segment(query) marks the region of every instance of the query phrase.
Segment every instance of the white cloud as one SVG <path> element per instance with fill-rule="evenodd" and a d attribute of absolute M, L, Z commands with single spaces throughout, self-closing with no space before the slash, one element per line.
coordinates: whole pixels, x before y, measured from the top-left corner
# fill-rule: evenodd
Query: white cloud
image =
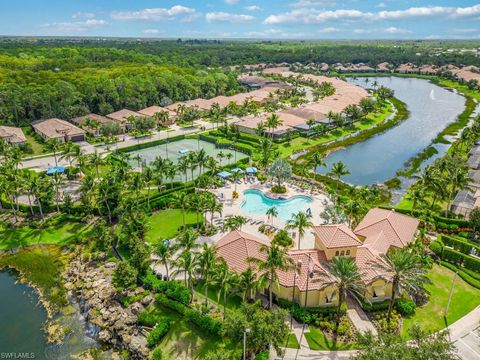
<path fill-rule="evenodd" d="M 116 11 L 111 13 L 111 17 L 116 20 L 125 21 L 130 21 L 134 20 L 143 21 L 149 21 L 154 22 L 158 21 L 171 20 L 175 19 L 179 16 L 186 16 L 188 17 L 193 15 L 196 13 L 195 9 L 179 5 L 175 5 L 170 8 L 149 8 L 143 9 L 136 11 Z"/>
<path fill-rule="evenodd" d="M 77 33 L 84 32 L 90 29 L 103 27 L 109 24 L 104 20 L 88 19 L 84 21 L 70 22 L 61 22 L 47 23 L 42 25 L 42 27 L 48 29 L 61 33 Z"/>
<path fill-rule="evenodd" d="M 395 27 L 389 27 L 387 28 L 367 28 L 369 29 L 360 28 L 354 29 L 353 32 L 355 34 L 370 34 L 374 33 L 379 35 L 386 34 L 407 34 L 412 32 L 408 30 Z"/>
<path fill-rule="evenodd" d="M 222 12 L 208 12 L 205 17 L 207 22 L 211 23 L 216 22 L 223 22 L 238 23 L 249 22 L 255 20 L 255 17 L 250 15 L 237 14 Z"/>
<path fill-rule="evenodd" d="M 375 6 L 378 8 L 384 8 L 388 6 L 383 2 L 380 3 Z"/>
<path fill-rule="evenodd" d="M 336 0 L 297 0 L 293 3 L 289 5 L 294 8 L 317 7 L 327 7 L 334 6 L 337 4 Z"/>
<path fill-rule="evenodd" d="M 77 12 L 72 15 L 72 18 L 76 19 L 79 18 L 91 19 L 95 17 L 95 15 L 94 13 L 86 12 Z"/>
<path fill-rule="evenodd" d="M 472 33 L 480 33 L 480 29 L 476 28 L 456 28 L 452 29 L 452 32 L 461 34 Z"/>
<path fill-rule="evenodd" d="M 244 8 L 248 11 L 260 11 L 261 9 L 262 8 L 256 5 L 250 5 L 252 6 L 247 6 Z"/>
<path fill-rule="evenodd" d="M 382 30 L 386 33 L 391 34 L 404 34 L 409 33 L 412 31 L 405 29 L 403 29 L 395 27 L 389 27 L 385 29 Z"/>
<path fill-rule="evenodd" d="M 342 31 L 341 29 L 333 27 L 328 27 L 321 29 L 317 30 L 317 33 L 323 34 L 339 32 Z"/>
<path fill-rule="evenodd" d="M 229 5 L 231 5 L 235 4 L 239 2 L 239 0 L 224 0 L 225 3 Z"/>
<path fill-rule="evenodd" d="M 268 16 L 264 21 L 265 24 L 273 25 L 284 24 L 314 24 L 329 21 L 340 21 L 344 20 L 351 21 L 369 21 L 409 19 L 423 17 L 443 16 L 449 18 L 454 18 L 480 15 L 480 4 L 463 8 L 457 7 L 444 7 L 440 6 L 428 7 L 414 7 L 403 10 L 390 11 L 368 12 L 352 9 L 342 9 L 326 11 L 309 8 L 299 8 L 289 12 Z"/>
<path fill-rule="evenodd" d="M 143 30 L 143 33 L 146 34 L 154 35 L 155 34 L 159 34 L 160 32 L 160 30 L 156 29 L 147 29 Z"/>

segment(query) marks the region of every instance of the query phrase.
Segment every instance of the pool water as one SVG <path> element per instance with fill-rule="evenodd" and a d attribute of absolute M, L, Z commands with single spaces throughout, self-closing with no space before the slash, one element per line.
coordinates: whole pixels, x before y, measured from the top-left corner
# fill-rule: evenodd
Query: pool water
<path fill-rule="evenodd" d="M 255 189 L 250 189 L 245 191 L 244 192 L 244 201 L 241 207 L 244 212 L 254 215 L 265 215 L 268 209 L 272 207 L 276 207 L 278 212 L 278 218 L 286 222 L 292 218 L 292 215 L 300 211 L 304 211 L 308 209 L 308 205 L 312 203 L 312 199 L 310 197 L 303 195 L 297 195 L 284 200 L 272 199 L 264 195 L 264 193 Z"/>

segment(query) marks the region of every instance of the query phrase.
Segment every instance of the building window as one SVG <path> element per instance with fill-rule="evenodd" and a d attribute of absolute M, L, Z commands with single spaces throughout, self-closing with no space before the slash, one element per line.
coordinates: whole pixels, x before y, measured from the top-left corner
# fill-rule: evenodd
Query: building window
<path fill-rule="evenodd" d="M 339 251 L 336 251 L 335 256 L 339 256 Z"/>
<path fill-rule="evenodd" d="M 346 254 L 347 256 L 350 255 L 350 250 L 346 250 Z"/>
<path fill-rule="evenodd" d="M 375 288 L 373 291 L 373 298 L 377 298 L 378 296 L 375 291 Z"/>
<path fill-rule="evenodd" d="M 345 255 L 345 251 L 343 249 L 340 254 L 340 256 L 344 256 Z"/>

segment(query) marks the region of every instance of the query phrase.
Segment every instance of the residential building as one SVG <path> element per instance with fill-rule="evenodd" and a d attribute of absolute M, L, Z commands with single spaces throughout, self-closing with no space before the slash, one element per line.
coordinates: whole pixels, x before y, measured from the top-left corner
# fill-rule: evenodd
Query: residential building
<path fill-rule="evenodd" d="M 176 121 L 177 117 L 177 116 L 176 112 L 165 107 L 157 106 L 155 105 L 139 110 L 138 113 L 144 116 L 150 117 L 154 117 L 156 113 L 161 113 L 159 112 L 167 111 L 168 113 L 168 120 L 166 124 L 166 125 L 170 125 L 174 123 Z"/>
<path fill-rule="evenodd" d="M 11 145 L 16 146 L 22 145 L 26 143 L 27 140 L 21 128 L 16 127 L 4 126 L 0 126 L 0 139 Z"/>
<path fill-rule="evenodd" d="M 128 119 L 133 116 L 134 117 L 145 117 L 145 115 L 143 115 L 138 112 L 133 111 L 128 109 L 122 109 L 120 110 L 106 115 L 106 117 L 114 121 L 121 127 L 122 131 L 124 131 L 128 130 L 131 126 Z"/>
<path fill-rule="evenodd" d="M 105 124 L 112 123 L 113 121 L 107 117 L 92 113 L 86 115 L 78 117 L 71 119 L 71 122 L 87 131 L 89 133 L 94 136 L 99 136 L 101 131 L 101 126 Z M 88 120 L 92 120 L 98 123 L 97 127 L 87 126 Z"/>
<path fill-rule="evenodd" d="M 80 141 L 84 141 L 86 132 L 82 129 L 64 120 L 59 119 L 55 118 L 50 119 L 38 121 L 32 124 L 34 131 L 46 140 L 56 140 L 62 143 L 64 142 L 71 141 L 76 142 Z"/>

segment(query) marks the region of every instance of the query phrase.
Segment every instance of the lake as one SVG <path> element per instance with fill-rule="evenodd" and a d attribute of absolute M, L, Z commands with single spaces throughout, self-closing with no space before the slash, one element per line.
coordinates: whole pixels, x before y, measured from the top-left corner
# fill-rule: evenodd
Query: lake
<path fill-rule="evenodd" d="M 71 359 L 71 355 L 76 354 L 91 348 L 99 346 L 96 341 L 87 336 L 89 328 L 78 311 L 78 307 L 71 307 L 68 315 L 62 314 L 55 318 L 63 327 L 71 330 L 71 334 L 67 336 L 63 344 L 59 345 L 48 344 L 43 329 L 47 316 L 46 310 L 39 303 L 37 293 L 28 285 L 16 282 L 18 274 L 12 270 L 0 271 L 0 323 L 2 327 L 0 334 L 0 353 L 15 353 L 18 359 L 21 353 L 27 355 L 22 358 L 33 358 L 37 360 L 64 360 Z"/>
<path fill-rule="evenodd" d="M 367 185 L 375 183 L 381 183 L 395 176 L 396 172 L 404 167 L 405 162 L 420 152 L 429 145 L 436 136 L 464 110 L 465 98 L 459 94 L 436 85 L 424 79 L 396 77 L 371 77 L 370 84 L 374 81 L 395 91 L 395 97 L 406 103 L 410 113 L 408 119 L 397 126 L 374 136 L 365 141 L 357 143 L 349 147 L 332 152 L 325 160 L 327 168 L 321 167 L 316 170 L 320 173 L 326 173 L 331 167 L 333 163 L 341 161 L 345 163 L 351 174 L 342 178 L 346 182 L 357 185 Z M 365 86 L 365 78 L 349 79 L 350 82 Z"/>

